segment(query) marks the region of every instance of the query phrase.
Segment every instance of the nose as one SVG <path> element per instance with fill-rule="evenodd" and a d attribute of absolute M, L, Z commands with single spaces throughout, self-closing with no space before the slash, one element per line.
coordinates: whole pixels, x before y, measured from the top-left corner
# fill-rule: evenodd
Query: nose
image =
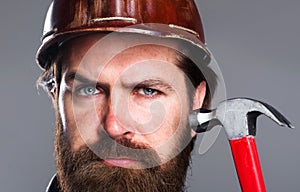
<path fill-rule="evenodd" d="M 107 113 L 105 116 L 103 127 L 106 132 L 111 138 L 116 139 L 123 139 L 121 138 L 132 139 L 134 135 L 134 134 L 133 130 L 127 126 L 123 124 L 117 116 L 117 115 L 114 111 L 113 107 L 111 106 L 109 106 L 107 112 Z"/>

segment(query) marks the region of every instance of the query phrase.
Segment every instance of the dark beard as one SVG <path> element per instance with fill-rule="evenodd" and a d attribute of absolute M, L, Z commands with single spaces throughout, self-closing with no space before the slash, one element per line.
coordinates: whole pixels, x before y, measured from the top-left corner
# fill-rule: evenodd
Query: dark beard
<path fill-rule="evenodd" d="M 165 163 L 160 165 L 158 163 L 158 156 L 154 150 L 150 149 L 146 146 L 142 146 L 134 144 L 127 140 L 119 140 L 118 143 L 127 147 L 127 148 L 117 147 L 121 145 L 116 145 L 116 142 L 112 143 L 109 138 L 106 143 L 101 139 L 101 144 L 90 148 L 86 146 L 81 147 L 77 152 L 72 152 L 68 140 L 63 132 L 61 121 L 57 120 L 55 147 L 56 163 L 58 171 L 58 178 L 60 185 L 61 191 L 68 192 L 117 192 L 121 191 L 134 192 L 174 192 L 185 191 L 184 187 L 187 169 L 189 166 L 190 158 L 190 154 L 193 148 L 195 138 L 193 138 L 187 146 L 176 157 Z M 105 166 L 102 159 L 104 154 L 110 154 L 107 156 L 121 155 L 125 155 L 144 163 L 146 168 L 142 169 L 131 169 L 113 166 Z M 129 148 L 137 149 L 147 149 L 145 150 L 136 150 L 138 151 L 142 151 L 142 154 L 125 151 Z M 152 167 L 150 166 L 155 164 L 159 166 Z M 141 157 L 143 159 L 137 159 Z"/>

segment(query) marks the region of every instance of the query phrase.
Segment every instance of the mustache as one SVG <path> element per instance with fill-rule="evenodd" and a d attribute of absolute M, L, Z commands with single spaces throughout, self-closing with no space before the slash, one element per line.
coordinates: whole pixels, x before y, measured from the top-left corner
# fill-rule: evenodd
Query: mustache
<path fill-rule="evenodd" d="M 102 162 L 107 159 L 113 159 L 124 158 L 140 162 L 142 166 L 137 168 L 146 168 L 155 167 L 160 165 L 160 159 L 156 151 L 148 145 L 142 143 L 138 143 L 126 138 L 114 139 L 110 137 L 104 133 L 101 137 L 98 142 L 90 145 L 85 145 L 80 148 L 77 152 L 74 152 L 72 156 L 73 162 L 76 162 L 77 165 L 82 163 L 87 164 L 98 162 Z M 81 164 L 77 166 L 82 166 Z"/>

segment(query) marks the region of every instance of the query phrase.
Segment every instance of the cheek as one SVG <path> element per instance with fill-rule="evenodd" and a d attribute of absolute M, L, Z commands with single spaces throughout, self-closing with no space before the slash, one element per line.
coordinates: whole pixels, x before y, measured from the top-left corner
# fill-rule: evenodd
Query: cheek
<path fill-rule="evenodd" d="M 174 137 L 176 137 L 181 134 L 183 129 L 185 129 L 185 127 L 183 125 L 184 119 L 183 112 L 181 106 L 178 105 L 174 105 L 167 108 L 166 114 L 159 130 L 159 131 L 158 135 L 162 135 L 164 141 L 167 141 L 173 138 Z"/>
<path fill-rule="evenodd" d="M 98 137 L 99 119 L 96 112 L 95 105 L 93 104 L 87 104 L 84 108 L 82 104 L 80 105 L 72 100 L 72 95 L 66 92 L 59 98 L 59 110 L 62 120 L 64 132 L 66 133 L 69 139 L 70 144 L 73 151 L 77 151 L 81 147 L 87 144 L 91 144 L 95 142 L 99 139 Z"/>
<path fill-rule="evenodd" d="M 161 100 L 155 100 L 151 101 L 144 99 L 146 100 L 140 101 L 142 100 L 131 100 L 128 105 L 128 106 L 130 117 L 135 123 L 136 124 L 137 132 L 144 135 L 149 134 L 155 133 L 161 126 L 162 125 L 167 114 L 167 108 L 163 103 Z"/>
<path fill-rule="evenodd" d="M 187 119 L 186 112 L 185 115 L 180 107 L 174 106 L 167 111 L 163 121 L 160 126 L 156 131 L 151 134 L 144 136 L 152 144 L 150 144 L 156 151 L 161 158 L 162 162 L 166 162 L 178 155 L 185 147 L 192 138 L 188 136 Z"/>
<path fill-rule="evenodd" d="M 175 135 L 179 129 L 182 129 L 182 117 L 187 113 L 182 110 L 182 106 L 177 98 L 167 98 L 165 99 L 159 99 L 151 102 L 147 101 L 141 102 L 143 101 L 135 102 L 133 101 L 129 102 L 129 112 L 132 118 L 137 124 L 137 130 L 139 134 L 140 134 L 149 142 L 150 146 L 155 147 L 162 145 Z"/>

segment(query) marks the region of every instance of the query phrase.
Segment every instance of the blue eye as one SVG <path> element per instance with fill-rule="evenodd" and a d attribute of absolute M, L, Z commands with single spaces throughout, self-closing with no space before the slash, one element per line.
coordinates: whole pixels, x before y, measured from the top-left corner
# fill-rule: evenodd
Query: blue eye
<path fill-rule="evenodd" d="M 143 93 L 144 91 L 145 95 L 153 95 L 156 91 L 153 89 L 147 88 L 143 88 Z"/>
<path fill-rule="evenodd" d="M 90 96 L 95 95 L 101 92 L 95 87 L 93 86 L 87 86 L 79 88 L 76 92 L 78 93 L 78 95 L 86 96 Z"/>
<path fill-rule="evenodd" d="M 139 94 L 140 94 L 148 96 L 152 96 L 157 94 L 159 92 L 157 90 L 149 88 L 140 88 L 139 92 L 138 90 Z"/>

